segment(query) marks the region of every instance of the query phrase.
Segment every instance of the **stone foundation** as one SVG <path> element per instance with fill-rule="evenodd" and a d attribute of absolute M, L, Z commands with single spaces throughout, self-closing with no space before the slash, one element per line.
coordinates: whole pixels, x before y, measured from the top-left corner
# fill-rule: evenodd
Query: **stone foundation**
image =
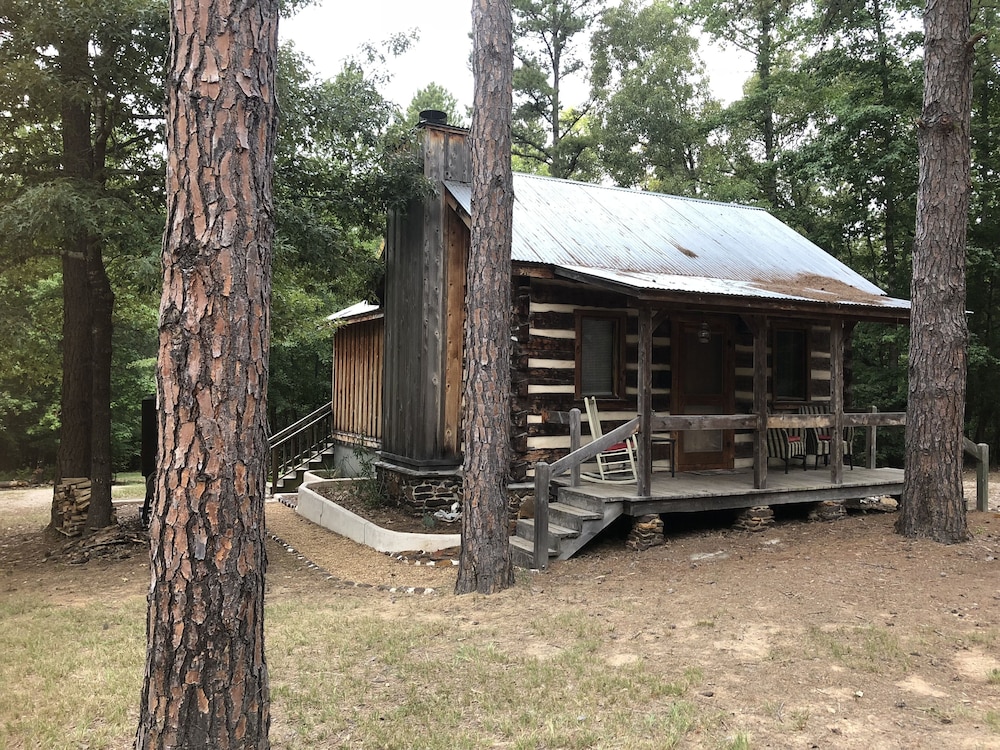
<path fill-rule="evenodd" d="M 754 506 L 741 512 L 734 524 L 734 528 L 741 530 L 753 532 L 763 531 L 772 525 L 774 521 L 774 511 L 768 506 Z"/>
<path fill-rule="evenodd" d="M 664 533 L 664 525 L 660 515 L 652 514 L 636 518 L 626 541 L 626 546 L 635 551 L 644 551 L 656 546 L 665 544 Z"/>
<path fill-rule="evenodd" d="M 451 510 L 452 505 L 457 502 L 461 508 L 463 500 L 463 483 L 460 469 L 421 472 L 381 462 L 376 464 L 377 478 L 384 488 L 388 500 L 416 516 L 423 516 L 439 510 Z M 507 489 L 508 500 L 507 507 L 512 535 L 518 518 L 531 518 L 534 514 L 534 487 L 532 483 L 510 484 Z"/>
<path fill-rule="evenodd" d="M 816 503 L 808 515 L 808 520 L 813 521 L 832 521 L 846 516 L 846 509 L 844 503 L 832 501 L 822 501 Z"/>
<path fill-rule="evenodd" d="M 389 501 L 406 510 L 415 516 L 423 516 L 439 510 L 449 511 L 456 502 L 461 506 L 462 500 L 462 479 L 460 470 L 419 472 L 379 462 L 376 466 L 378 480 L 384 486 L 386 495 Z"/>

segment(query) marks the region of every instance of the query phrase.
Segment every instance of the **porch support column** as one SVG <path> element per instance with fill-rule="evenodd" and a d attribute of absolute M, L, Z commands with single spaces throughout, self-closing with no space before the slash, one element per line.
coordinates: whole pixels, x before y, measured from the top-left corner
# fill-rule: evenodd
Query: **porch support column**
<path fill-rule="evenodd" d="M 843 450 L 844 372 L 844 323 L 842 319 L 836 317 L 831 323 L 830 346 L 830 390 L 831 394 L 830 409 L 834 419 L 831 435 L 831 483 L 840 486 L 843 482 L 843 464 L 844 454 Z"/>
<path fill-rule="evenodd" d="M 753 316 L 745 319 L 753 335 L 754 344 L 753 365 L 753 408 L 758 420 L 758 428 L 754 437 L 754 488 L 759 489 L 767 489 L 767 444 L 766 440 L 767 420 L 767 344 L 769 326 L 766 316 Z"/>
<path fill-rule="evenodd" d="M 651 370 L 652 364 L 652 336 L 653 332 L 652 311 L 647 304 L 639 308 L 638 323 L 638 390 L 637 405 L 640 427 L 638 444 L 637 493 L 638 497 L 649 497 L 651 493 L 652 463 L 651 447 L 652 381 Z"/>

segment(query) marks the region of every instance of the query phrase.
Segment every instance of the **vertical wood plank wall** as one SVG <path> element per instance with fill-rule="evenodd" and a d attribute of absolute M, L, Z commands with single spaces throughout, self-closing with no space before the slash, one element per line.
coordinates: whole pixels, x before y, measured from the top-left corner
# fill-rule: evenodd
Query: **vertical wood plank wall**
<path fill-rule="evenodd" d="M 465 132 L 445 126 L 427 128 L 423 140 L 424 175 L 437 187 L 437 193 L 390 215 L 385 253 L 385 345 L 386 367 L 383 400 L 386 416 L 383 435 L 383 451 L 418 465 L 458 460 L 458 434 L 454 422 L 459 409 L 455 401 L 461 388 L 455 388 L 452 335 L 456 327 L 454 312 L 456 295 L 464 294 L 464 284 L 457 288 L 453 280 L 456 270 L 450 254 L 457 244 L 446 239 L 449 210 L 441 184 L 441 180 L 470 180 L 470 154 Z"/>
<path fill-rule="evenodd" d="M 335 438 L 342 443 L 372 447 L 380 446 L 382 434 L 382 404 L 384 321 L 381 316 L 375 319 L 353 323 L 339 328 L 334 337 L 332 400 L 333 429 Z"/>

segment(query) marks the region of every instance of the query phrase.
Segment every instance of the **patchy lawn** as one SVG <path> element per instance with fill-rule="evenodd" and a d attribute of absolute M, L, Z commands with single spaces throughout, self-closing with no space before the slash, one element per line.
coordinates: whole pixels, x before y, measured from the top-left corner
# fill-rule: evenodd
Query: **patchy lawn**
<path fill-rule="evenodd" d="M 272 685 L 272 745 L 276 748 L 844 748 L 1000 747 L 1000 513 L 969 513 L 975 540 L 959 547 L 905 540 L 892 533 L 892 514 L 853 515 L 830 524 L 786 516 L 766 532 L 751 534 L 723 529 L 721 518 L 702 517 L 703 527 L 669 528 L 667 545 L 640 554 L 625 550 L 623 526 L 546 574 L 519 573 L 516 588 L 493 597 L 452 595 L 455 569 L 407 565 L 319 529 L 278 503 L 268 504 L 268 528 L 295 550 L 270 542 L 267 642 Z M 57 540 L 42 533 L 48 509 L 3 490 L 0 500 L 0 747 L 131 747 L 143 664 L 144 613 L 149 571 L 142 548 L 72 566 Z M 398 593 L 409 586 L 436 590 L 428 594 Z"/>

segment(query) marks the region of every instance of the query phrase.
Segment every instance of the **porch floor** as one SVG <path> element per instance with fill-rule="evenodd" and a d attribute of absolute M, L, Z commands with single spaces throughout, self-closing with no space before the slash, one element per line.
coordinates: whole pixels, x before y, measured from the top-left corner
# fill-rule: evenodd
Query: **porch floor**
<path fill-rule="evenodd" d="M 829 468 L 812 469 L 791 468 L 787 475 L 781 468 L 767 471 L 767 489 L 754 489 L 752 469 L 691 472 L 678 472 L 674 478 L 667 472 L 653 472 L 650 498 L 637 498 L 635 484 L 610 484 L 582 481 L 579 487 L 569 488 L 565 478 L 559 478 L 560 493 L 571 493 L 591 498 L 603 498 L 605 502 L 622 502 L 624 514 L 634 516 L 657 513 L 690 512 L 747 508 L 760 505 L 773 505 L 827 501 L 839 501 L 889 495 L 898 497 L 902 492 L 904 470 L 889 468 L 868 469 L 857 467 L 852 470 L 846 467 L 843 472 L 843 484 L 832 485 Z"/>

